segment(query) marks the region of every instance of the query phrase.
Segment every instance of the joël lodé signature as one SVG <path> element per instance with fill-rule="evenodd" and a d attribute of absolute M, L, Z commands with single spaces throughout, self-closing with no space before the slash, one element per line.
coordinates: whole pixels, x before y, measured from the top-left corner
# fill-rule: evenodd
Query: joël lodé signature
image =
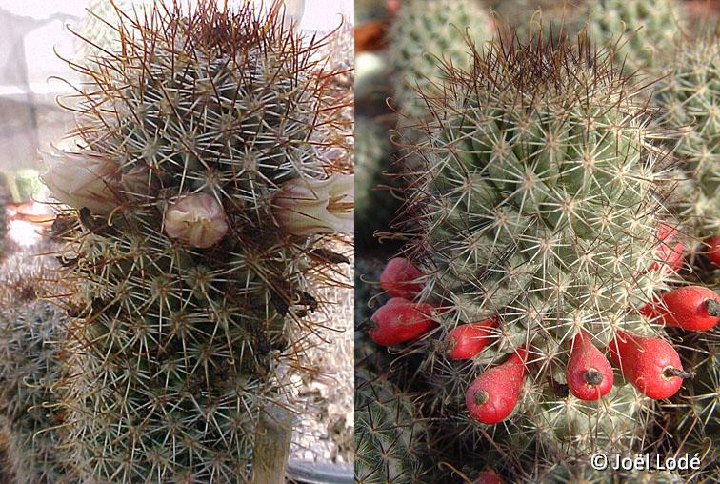
<path fill-rule="evenodd" d="M 590 463 L 594 470 L 605 470 L 609 469 L 616 470 L 636 471 L 651 470 L 699 470 L 701 463 L 700 459 L 696 454 L 692 456 L 688 454 L 682 455 L 668 456 L 645 454 L 638 454 L 631 456 L 625 456 L 618 454 L 608 454 L 598 453 L 591 456 Z"/>

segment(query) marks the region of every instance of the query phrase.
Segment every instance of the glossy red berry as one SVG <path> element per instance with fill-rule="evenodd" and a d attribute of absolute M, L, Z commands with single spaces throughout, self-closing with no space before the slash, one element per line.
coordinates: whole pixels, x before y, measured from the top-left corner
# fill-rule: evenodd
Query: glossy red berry
<path fill-rule="evenodd" d="M 686 286 L 662 294 L 657 301 L 645 306 L 640 310 L 642 314 L 667 326 L 680 328 L 686 331 L 702 332 L 709 331 L 720 321 L 720 296 L 711 290 L 701 286 Z"/>
<path fill-rule="evenodd" d="M 470 359 L 483 351 L 487 345 L 491 343 L 496 333 L 495 330 L 498 324 L 497 320 L 493 318 L 482 321 L 457 326 L 447 335 L 448 349 L 448 358 L 455 360 Z"/>
<path fill-rule="evenodd" d="M 587 333 L 581 331 L 573 339 L 571 355 L 567 367 L 566 374 L 569 390 L 577 398 L 588 401 L 596 400 L 610 392 L 613 384 L 613 373 L 609 360 L 592 343 Z"/>
<path fill-rule="evenodd" d="M 720 234 L 715 236 L 711 237 L 705 241 L 707 247 L 705 252 L 706 256 L 712 265 L 716 268 L 720 268 Z"/>
<path fill-rule="evenodd" d="M 682 364 L 678 354 L 667 341 L 660 338 L 639 336 L 624 332 L 619 332 L 609 346 L 610 354 L 613 361 L 620 369 L 623 375 L 637 390 L 651 398 L 657 400 L 668 398 L 676 393 L 682 387 L 683 379 L 693 375 L 683 371 Z"/>
<path fill-rule="evenodd" d="M 478 375 L 471 384 L 466 394 L 466 404 L 473 419 L 481 423 L 490 425 L 498 423 L 506 419 L 513 411 L 519 400 L 526 371 L 525 361 L 527 357 L 527 351 L 521 348 L 509 357 L 505 362 Z"/>
<path fill-rule="evenodd" d="M 373 324 L 369 332 L 370 337 L 377 345 L 388 346 L 401 344 L 418 338 L 433 329 L 438 324 L 431 319 L 433 312 L 433 307 L 428 304 L 413 303 L 403 298 L 392 298 L 383 306 L 378 309 L 370 318 Z"/>
<path fill-rule="evenodd" d="M 402 297 L 411 299 L 422 290 L 424 284 L 421 280 L 423 275 L 408 259 L 401 257 L 394 257 L 388 262 L 380 277 L 380 283 L 381 289 L 391 297 Z"/>

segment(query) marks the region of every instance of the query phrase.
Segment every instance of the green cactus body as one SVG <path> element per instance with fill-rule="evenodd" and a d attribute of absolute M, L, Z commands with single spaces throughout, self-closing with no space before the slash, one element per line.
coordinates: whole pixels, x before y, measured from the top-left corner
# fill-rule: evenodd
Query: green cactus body
<path fill-rule="evenodd" d="M 66 316 L 48 302 L 34 301 L 20 307 L 2 311 L 2 344 L 0 348 L 0 377 L 3 389 L 0 397 L 9 425 L 9 447 L 8 454 L 13 474 L 19 482 L 36 483 L 52 483 L 71 482 L 74 478 L 60 449 L 61 442 L 58 427 L 61 421 L 61 413 L 57 407 L 57 397 L 51 388 L 60 380 L 63 369 L 59 342 L 65 329 Z"/>
<path fill-rule="evenodd" d="M 300 357 L 301 345 L 295 342 L 314 326 L 302 318 L 320 307 L 312 281 L 327 280 L 337 255 L 326 249 L 328 234 L 346 230 L 353 213 L 347 175 L 333 174 L 317 151 L 321 139 L 337 139 L 344 104 L 331 96 L 333 71 L 320 72 L 325 61 L 312 57 L 318 45 L 306 43 L 275 16 L 261 19 L 250 4 L 237 11 L 216 10 L 212 2 L 201 2 L 191 13 L 157 7 L 140 16 L 143 37 L 124 36 L 121 54 L 109 64 L 101 60 L 86 69 L 97 84 L 85 94 L 79 119 L 77 152 L 50 154 L 45 163 L 58 162 L 82 176 L 95 175 L 79 190 L 68 190 L 60 171 L 52 169 L 43 177 L 57 198 L 80 210 L 64 216 L 79 219 L 68 235 L 69 275 L 80 283 L 87 307 L 74 323 L 66 346 L 70 376 L 60 384 L 69 452 L 85 478 L 106 482 L 248 482 L 259 456 L 252 451 L 258 423 L 265 408 L 288 407 L 287 369 Z"/>
<path fill-rule="evenodd" d="M 356 225 L 356 232 L 360 238 L 371 238 L 374 231 L 381 230 L 387 230 L 400 205 L 390 192 L 390 188 L 393 183 L 393 179 L 385 174 L 391 172 L 393 161 L 393 151 L 390 146 L 389 133 L 381 126 L 366 118 L 359 117 L 355 118 L 355 151 Z"/>
<path fill-rule="evenodd" d="M 626 78 L 610 66 L 606 56 L 594 54 L 584 38 L 577 47 L 539 43 L 510 47 L 491 46 L 472 70 L 448 69 L 444 98 L 430 103 L 434 121 L 429 123 L 426 142 L 416 147 L 427 162 L 426 175 L 409 189 L 405 216 L 420 227 L 408 251 L 428 276 L 426 288 L 418 299 L 437 304 L 440 326 L 434 335 L 441 340 L 456 326 L 495 317 L 500 323 L 489 346 L 478 356 L 466 362 L 450 361 L 437 339 L 426 338 L 408 351 L 428 353 L 424 369 L 434 389 L 428 392 L 428 408 L 460 426 L 454 435 L 470 435 L 477 426 L 465 409 L 465 393 L 476 374 L 495 366 L 522 345 L 529 349 L 528 374 L 520 400 L 508 422 L 510 438 L 540 439 L 546 449 L 555 447 L 574 453 L 629 448 L 651 402 L 616 377 L 614 391 L 597 402 L 586 402 L 568 394 L 565 375 L 572 337 L 582 330 L 590 334 L 593 345 L 603 351 L 618 330 L 664 337 L 664 333 L 636 312 L 666 286 L 669 270 L 650 270 L 657 257 L 657 228 L 665 214 L 661 199 L 666 189 L 667 173 L 658 161 L 661 153 L 650 144 L 654 133 Z"/>
<path fill-rule="evenodd" d="M 428 112 L 425 102 L 415 94 L 416 88 L 428 95 L 436 93 L 442 78 L 442 70 L 439 65 L 439 59 L 449 63 L 459 68 L 468 68 L 474 61 L 469 53 L 468 40 L 479 45 L 493 37 L 493 20 L 479 2 L 471 0 L 414 0 L 404 3 L 398 12 L 390 30 L 390 43 L 389 60 L 391 71 L 395 75 L 393 100 L 399 111 L 412 119 L 420 118 Z"/>
<path fill-rule="evenodd" d="M 679 39 L 683 23 L 682 13 L 675 0 L 601 0 L 596 2 L 590 2 L 588 17 L 588 31 L 592 39 L 598 43 L 606 44 L 614 50 L 614 60 L 619 64 L 624 64 L 628 71 L 632 72 L 640 70 L 653 72 L 659 68 L 663 68 L 670 59 L 676 43 Z"/>
<path fill-rule="evenodd" d="M 429 482 L 428 469 L 423 459 L 425 433 L 424 424 L 419 420 L 413 404 L 407 395 L 402 394 L 388 379 L 359 368 L 355 373 L 355 432 L 354 436 L 356 448 L 355 473 L 355 482 L 359 484 L 380 483 L 414 483 Z"/>
<path fill-rule="evenodd" d="M 695 374 L 683 390 L 681 399 L 676 403 L 664 405 L 663 410 L 669 418 L 668 432 L 671 436 L 672 448 L 682 455 L 698 456 L 699 466 L 689 471 L 685 477 L 704 478 L 716 478 L 720 473 L 720 452 L 716 444 L 720 438 L 720 364 L 720 339 L 716 333 L 689 336 L 683 343 L 683 352 L 687 362 L 686 367 Z"/>
<path fill-rule="evenodd" d="M 14 481 L 33 484 L 77 482 L 77 478 L 63 450 L 60 430 L 63 414 L 59 406 L 55 388 L 66 370 L 62 353 L 61 342 L 67 330 L 68 318 L 66 312 L 51 301 L 44 300 L 40 297 L 51 288 L 56 292 L 60 287 L 71 290 L 54 276 L 58 268 L 51 257 L 18 251 L 6 260 L 0 270 L 2 285 L 0 292 L 0 400 L 0 412 L 5 422 L 8 443 L 7 456 L 9 466 L 2 471 L 13 476 Z"/>
<path fill-rule="evenodd" d="M 688 219 L 688 224 L 698 236 L 704 237 L 720 233 L 720 204 L 716 192 L 720 184 L 720 171 L 718 163 L 718 143 L 720 139 L 720 111 L 717 107 L 720 99 L 720 44 L 714 39 L 708 38 L 697 43 L 687 44 L 678 50 L 671 75 L 660 81 L 655 94 L 655 102 L 662 107 L 664 115 L 663 125 L 675 130 L 681 130 L 682 134 L 675 152 L 684 163 L 682 169 L 687 174 L 686 179 L 680 183 L 676 208 Z"/>
<path fill-rule="evenodd" d="M 499 18 L 518 38 L 526 40 L 541 32 L 545 38 L 557 38 L 561 35 L 566 35 L 572 38 L 581 31 L 587 18 L 585 10 L 581 0 L 566 0 L 559 2 L 552 0 L 505 0 L 497 3 L 496 11 Z"/>

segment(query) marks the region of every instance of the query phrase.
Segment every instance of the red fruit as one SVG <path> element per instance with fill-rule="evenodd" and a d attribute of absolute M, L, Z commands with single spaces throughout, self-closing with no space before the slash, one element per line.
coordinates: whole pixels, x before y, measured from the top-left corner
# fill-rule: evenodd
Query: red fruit
<path fill-rule="evenodd" d="M 589 401 L 598 399 L 610 392 L 613 382 L 613 372 L 609 361 L 591 342 L 587 333 L 581 331 L 574 337 L 572 350 L 566 372 L 569 390 L 575 396 L 580 399 Z"/>
<path fill-rule="evenodd" d="M 675 228 L 665 223 L 660 223 L 657 233 L 659 244 L 656 249 L 655 254 L 657 261 L 652 263 L 649 268 L 649 271 L 660 271 L 663 267 L 667 267 L 673 271 L 679 270 L 682 266 L 684 259 L 685 244 L 679 242 L 674 244 L 672 243 L 676 237 L 677 231 Z"/>
<path fill-rule="evenodd" d="M 677 229 L 671 225 L 665 222 L 659 222 L 656 234 L 659 241 L 662 242 L 670 242 L 674 240 L 677 234 Z"/>
<path fill-rule="evenodd" d="M 408 259 L 401 257 L 394 257 L 388 262 L 380 277 L 380 283 L 382 290 L 392 297 L 402 297 L 411 299 L 422 290 L 424 284 L 420 280 L 423 275 Z"/>
<path fill-rule="evenodd" d="M 668 398 L 676 393 L 682 385 L 683 379 L 693 375 L 684 372 L 679 356 L 669 343 L 662 339 L 658 338 L 635 335 L 620 331 L 609 346 L 610 353 L 614 363 L 619 367 L 624 377 L 630 381 L 637 390 L 653 399 L 658 400 Z"/>
<path fill-rule="evenodd" d="M 448 335 L 447 340 L 449 346 L 448 357 L 454 360 L 468 359 L 472 358 L 481 352 L 492 341 L 494 334 L 493 330 L 499 323 L 493 318 L 482 321 L 463 325 L 455 327 Z"/>
<path fill-rule="evenodd" d="M 429 318 L 434 308 L 428 304 L 413 303 L 401 298 L 392 298 L 383 306 L 378 309 L 370 318 L 374 324 L 369 333 L 370 338 L 377 344 L 384 346 L 389 346 L 404 343 L 416 339 L 434 328 L 437 324 Z"/>
<path fill-rule="evenodd" d="M 720 320 L 720 296 L 711 290 L 701 286 L 685 286 L 660 295 L 659 300 L 640 309 L 640 313 L 650 318 L 655 319 L 668 326 L 680 328 L 687 331 L 702 332 L 712 329 Z"/>
<path fill-rule="evenodd" d="M 466 404 L 473 419 L 484 424 L 495 424 L 504 420 L 510 415 L 517 404 L 521 393 L 524 378 L 526 371 L 525 360 L 528 352 L 522 347 L 502 364 L 488 370 L 476 377 L 470 386 L 466 394 Z"/>
<path fill-rule="evenodd" d="M 711 264 L 716 268 L 720 268 L 720 235 L 719 235 L 708 238 L 705 243 L 707 246 L 706 255 Z"/>
<path fill-rule="evenodd" d="M 663 267 L 667 267 L 673 272 L 677 271 L 683 266 L 685 246 L 683 243 L 677 243 L 673 246 L 667 245 L 662 245 L 656 249 L 656 255 L 657 261 L 652 263 L 648 271 L 660 271 Z"/>
<path fill-rule="evenodd" d="M 484 471 L 479 473 L 477 478 L 473 482 L 473 484 L 503 484 L 504 482 L 498 475 L 491 471 Z"/>

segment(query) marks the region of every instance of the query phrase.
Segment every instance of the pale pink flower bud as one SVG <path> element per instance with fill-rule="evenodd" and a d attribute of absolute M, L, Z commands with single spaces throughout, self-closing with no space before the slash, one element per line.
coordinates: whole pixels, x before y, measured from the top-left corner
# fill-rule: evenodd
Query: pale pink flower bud
<path fill-rule="evenodd" d="M 167 208 L 164 221 L 165 231 L 170 237 L 178 239 L 196 248 L 209 248 L 221 240 L 229 230 L 228 220 L 221 204 L 210 194 L 201 192 L 183 195 Z"/>
<path fill-rule="evenodd" d="M 346 174 L 334 174 L 325 180 L 311 180 L 300 178 L 293 179 L 282 186 L 280 191 L 273 197 L 273 213 L 282 230 L 288 233 L 296 235 L 306 235 L 320 233 L 353 233 L 353 207 L 354 203 L 353 186 L 353 176 Z"/>
<path fill-rule="evenodd" d="M 51 152 L 41 152 L 47 171 L 40 176 L 43 181 L 57 200 L 77 209 L 86 208 L 96 214 L 108 214 L 120 204 L 118 197 L 119 171 L 118 166 L 110 159 L 96 152 L 89 151 L 71 152 L 66 152 L 51 146 Z"/>

